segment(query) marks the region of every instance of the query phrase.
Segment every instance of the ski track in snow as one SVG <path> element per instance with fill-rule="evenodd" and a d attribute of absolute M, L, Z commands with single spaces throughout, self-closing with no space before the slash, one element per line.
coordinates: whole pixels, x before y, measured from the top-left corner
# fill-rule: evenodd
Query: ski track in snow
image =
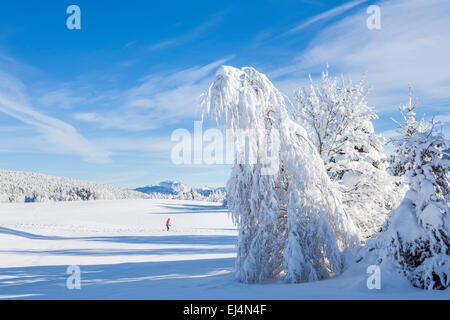
<path fill-rule="evenodd" d="M 175 200 L 117 200 L 105 201 L 0 204 L 0 299 L 236 299 L 450 299 L 450 290 L 429 292 L 413 288 L 410 284 L 392 270 L 382 270 L 382 290 L 369 290 L 366 286 L 366 265 L 362 264 L 352 267 L 342 275 L 330 280 L 298 284 L 277 283 L 250 285 L 239 283 L 234 280 L 234 267 L 236 251 L 237 231 L 227 210 L 216 203 Z M 78 265 L 81 269 L 81 290 L 70 290 L 66 288 L 67 270 L 68 265 Z M 171 217 L 172 231 L 166 232 L 164 227 L 167 217 Z"/>

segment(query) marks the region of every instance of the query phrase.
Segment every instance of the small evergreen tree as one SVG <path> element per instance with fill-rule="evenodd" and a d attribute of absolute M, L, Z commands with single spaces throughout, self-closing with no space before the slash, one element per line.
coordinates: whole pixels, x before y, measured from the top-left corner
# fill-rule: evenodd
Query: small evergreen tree
<path fill-rule="evenodd" d="M 408 163 L 411 153 L 411 146 L 408 145 L 410 139 L 417 133 L 421 133 L 431 130 L 431 123 L 426 123 L 424 117 L 417 121 L 415 111 L 417 104 L 412 102 L 413 100 L 411 88 L 409 88 L 408 101 L 406 105 L 402 105 L 399 109 L 403 119 L 403 124 L 396 121 L 398 125 L 398 132 L 402 138 L 400 139 L 391 139 L 391 143 L 393 144 L 395 149 L 390 158 L 390 170 L 393 174 L 401 176 L 405 175 L 408 170 L 407 167 L 411 164 Z"/>
<path fill-rule="evenodd" d="M 402 271 L 415 287 L 427 289 L 446 289 L 450 284 L 450 246 L 449 171 L 450 161 L 443 158 L 443 150 L 449 147 L 448 141 L 440 134 L 436 133 L 434 122 L 417 121 L 414 112 L 416 105 L 412 103 L 412 98 L 410 92 L 408 104 L 400 108 L 404 121 L 399 128 L 400 138 L 393 140 L 395 148 L 394 166 L 398 172 L 406 175 L 410 183 L 410 188 L 399 208 L 391 212 L 382 232 L 371 242 L 369 247 L 377 248 L 381 258 L 393 261 Z"/>

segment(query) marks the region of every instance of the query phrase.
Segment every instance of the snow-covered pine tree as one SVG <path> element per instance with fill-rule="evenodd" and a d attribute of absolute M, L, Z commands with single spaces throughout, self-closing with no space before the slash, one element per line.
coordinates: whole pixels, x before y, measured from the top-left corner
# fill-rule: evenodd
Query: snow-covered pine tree
<path fill-rule="evenodd" d="M 216 78 L 203 98 L 204 111 L 226 130 L 235 136 L 235 162 L 227 187 L 227 200 L 234 219 L 239 227 L 238 249 L 236 267 L 237 280 L 244 282 L 263 282 L 284 277 L 287 281 L 298 282 L 325 278 L 340 272 L 343 264 L 340 250 L 355 244 L 354 227 L 351 221 L 343 212 L 332 188 L 319 154 L 308 138 L 305 130 L 289 118 L 286 106 L 286 97 L 282 95 L 264 75 L 251 68 L 238 69 L 231 67 L 223 66 L 216 72 Z M 267 172 L 268 150 L 272 160 L 277 159 L 276 163 L 270 163 L 274 172 Z M 251 136 L 247 144 L 238 136 L 244 132 Z M 249 153 L 255 156 L 254 163 L 249 163 L 245 158 Z"/>
<path fill-rule="evenodd" d="M 412 90 L 409 87 L 408 100 L 407 105 L 403 105 L 399 107 L 403 120 L 403 124 L 394 120 L 398 125 L 398 132 L 402 138 L 401 140 L 391 139 L 391 143 L 393 143 L 395 149 L 389 160 L 390 164 L 389 170 L 395 175 L 402 176 L 406 174 L 407 168 L 410 164 L 408 163 L 411 150 L 407 144 L 409 138 L 413 137 L 417 133 L 422 133 L 430 130 L 432 123 L 426 122 L 424 116 L 419 120 L 416 119 L 415 109 L 418 105 L 413 102 Z"/>
<path fill-rule="evenodd" d="M 408 104 L 400 108 L 405 123 L 399 126 L 400 138 L 393 140 L 396 150 L 394 166 L 408 177 L 410 184 L 410 188 L 400 206 L 395 210 L 391 212 L 382 232 L 368 242 L 368 248 L 376 248 L 382 260 L 393 261 L 402 271 L 415 287 L 427 289 L 444 289 L 450 286 L 450 200 L 449 171 L 450 161 L 443 158 L 443 150 L 449 147 L 449 141 L 445 139 L 443 135 L 436 133 L 433 121 L 428 123 L 416 120 L 414 111 L 416 107 L 410 94 Z"/>
<path fill-rule="evenodd" d="M 296 120 L 307 128 L 310 136 L 322 158 L 331 179 L 337 183 L 337 189 L 342 193 L 341 197 L 345 208 L 358 228 L 360 240 L 364 241 L 377 231 L 385 220 L 388 212 L 397 206 L 401 200 L 403 193 L 398 181 L 386 172 L 386 157 L 383 152 L 384 138 L 380 135 L 375 134 L 372 122 L 377 116 L 375 110 L 367 104 L 366 98 L 369 92 L 367 84 L 362 80 L 354 85 L 350 80 L 331 78 L 327 69 L 322 74 L 321 82 L 316 84 L 310 76 L 310 90 L 300 89 L 294 94 L 297 103 L 294 113 Z"/>

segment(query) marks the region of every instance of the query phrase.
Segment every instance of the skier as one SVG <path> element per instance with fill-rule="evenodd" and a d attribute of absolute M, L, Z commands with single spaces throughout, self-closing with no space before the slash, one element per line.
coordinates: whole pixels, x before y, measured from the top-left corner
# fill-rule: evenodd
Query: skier
<path fill-rule="evenodd" d="M 170 223 L 170 218 L 168 218 L 166 222 L 167 231 L 169 231 L 169 227 L 171 226 Z"/>

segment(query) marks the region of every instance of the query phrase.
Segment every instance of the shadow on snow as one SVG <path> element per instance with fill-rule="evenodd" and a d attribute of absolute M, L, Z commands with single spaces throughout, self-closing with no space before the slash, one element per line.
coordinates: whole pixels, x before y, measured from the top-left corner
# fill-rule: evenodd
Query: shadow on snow
<path fill-rule="evenodd" d="M 156 236 L 103 236 L 73 237 L 51 236 L 47 236 L 30 233 L 3 227 L 0 227 L 0 234 L 7 234 L 37 240 L 69 240 L 92 241 L 97 241 L 108 242 L 144 244 L 146 243 L 161 244 L 197 244 L 220 245 L 232 245 L 236 243 L 237 237 L 233 235 L 178 235 Z"/>
<path fill-rule="evenodd" d="M 67 266 L 42 266 L 7 268 L 0 268 L 0 298 L 8 298 L 21 297 L 21 299 L 107 299 L 190 299 L 190 294 L 195 287 L 196 296 L 200 292 L 205 292 L 203 298 L 208 298 L 204 289 L 215 289 L 220 290 L 223 285 L 232 282 L 234 276 L 233 271 L 235 258 L 222 258 L 216 259 L 187 260 L 164 262 L 141 262 L 117 264 L 93 265 L 80 266 L 81 272 L 81 290 L 70 290 L 65 286 L 68 276 L 66 272 Z"/>

